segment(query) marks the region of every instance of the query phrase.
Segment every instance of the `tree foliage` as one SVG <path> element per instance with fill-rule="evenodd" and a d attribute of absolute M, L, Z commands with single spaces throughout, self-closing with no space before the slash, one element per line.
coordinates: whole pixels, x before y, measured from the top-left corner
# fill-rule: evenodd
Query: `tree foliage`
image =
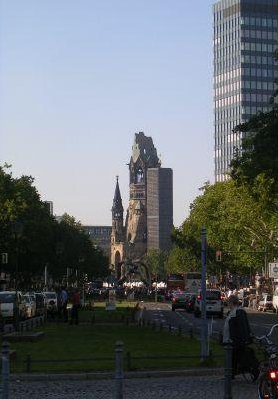
<path fill-rule="evenodd" d="M 260 202 L 256 201 L 245 186 L 237 186 L 233 180 L 206 186 L 203 195 L 197 197 L 191 206 L 191 212 L 180 228 L 175 230 L 173 239 L 177 247 L 172 252 L 169 257 L 168 265 L 176 265 L 175 271 L 201 270 L 201 230 L 204 225 L 207 230 L 207 263 L 209 272 L 215 274 L 226 271 L 240 271 L 245 274 L 250 268 L 260 270 L 264 263 L 264 256 L 266 247 L 269 254 L 278 254 L 278 242 L 277 217 L 266 211 Z M 217 250 L 222 251 L 222 262 L 217 264 L 215 255 Z"/>
<path fill-rule="evenodd" d="M 40 279 L 42 280 L 43 272 L 46 265 L 50 274 L 56 281 L 66 275 L 66 269 L 76 269 L 80 275 L 87 273 L 89 277 L 107 276 L 108 271 L 108 260 L 99 249 L 95 248 L 79 222 L 76 222 L 74 218 L 65 214 L 59 224 L 54 217 L 50 215 L 34 184 L 34 179 L 30 176 L 13 177 L 9 165 L 4 165 L 0 170 L 0 253 L 7 252 L 9 261 L 7 271 L 11 273 L 11 284 L 15 284 L 15 275 L 17 274 L 18 286 L 36 285 Z"/>

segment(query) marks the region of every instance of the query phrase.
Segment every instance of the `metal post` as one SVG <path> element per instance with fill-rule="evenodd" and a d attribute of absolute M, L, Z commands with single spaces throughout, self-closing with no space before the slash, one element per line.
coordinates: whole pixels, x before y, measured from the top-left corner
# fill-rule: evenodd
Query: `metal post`
<path fill-rule="evenodd" d="M 226 344 L 224 348 L 225 348 L 225 366 L 224 373 L 225 371 L 224 386 L 224 399 L 232 399 L 232 345 L 230 344 Z"/>
<path fill-rule="evenodd" d="M 9 362 L 10 346 L 9 342 L 5 341 L 2 344 L 2 399 L 9 399 L 9 381 L 10 367 Z"/>
<path fill-rule="evenodd" d="M 115 399 L 123 399 L 123 377 L 124 379 L 123 372 L 123 342 L 121 341 L 117 341 L 115 347 L 115 376 L 116 386 Z"/>
<path fill-rule="evenodd" d="M 264 275 L 265 273 L 265 278 L 266 278 L 270 277 L 267 275 L 269 275 L 268 270 L 267 253 L 267 249 L 265 245 L 264 250 L 264 265 L 265 271 Z"/>
<path fill-rule="evenodd" d="M 201 239 L 201 250 L 202 270 L 201 293 L 201 316 L 202 320 L 201 329 L 201 361 L 203 362 L 208 355 L 208 330 L 207 326 L 206 305 L 206 248 L 207 244 L 206 235 L 206 228 L 202 226 Z"/>

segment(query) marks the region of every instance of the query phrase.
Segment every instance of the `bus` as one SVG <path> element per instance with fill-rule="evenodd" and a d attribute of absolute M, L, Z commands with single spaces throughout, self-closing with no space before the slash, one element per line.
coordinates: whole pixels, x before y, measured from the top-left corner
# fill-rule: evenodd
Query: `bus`
<path fill-rule="evenodd" d="M 170 291 L 180 290 L 192 293 L 198 293 L 201 288 L 201 273 L 197 272 L 185 272 L 187 273 L 179 274 L 169 274 L 167 277 L 167 290 Z"/>
<path fill-rule="evenodd" d="M 201 284 L 202 276 L 200 272 L 187 272 L 185 273 L 184 274 L 184 290 L 191 293 L 198 293 L 201 288 Z"/>
<path fill-rule="evenodd" d="M 185 286 L 184 283 L 184 275 L 182 274 L 169 274 L 167 277 L 166 287 L 167 291 L 173 291 L 180 290 L 184 291 Z"/>

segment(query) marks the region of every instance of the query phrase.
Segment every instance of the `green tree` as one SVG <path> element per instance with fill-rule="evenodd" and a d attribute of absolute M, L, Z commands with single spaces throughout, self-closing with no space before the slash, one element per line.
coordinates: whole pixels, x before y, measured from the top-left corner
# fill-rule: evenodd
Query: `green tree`
<path fill-rule="evenodd" d="M 108 260 L 99 249 L 94 247 L 88 236 L 84 231 L 80 223 L 70 216 L 65 214 L 60 224 L 49 213 L 34 184 L 34 179 L 30 176 L 13 177 L 9 165 L 4 165 L 0 170 L 0 251 L 9 253 L 9 263 L 6 270 L 11 274 L 11 287 L 17 280 L 17 287 L 30 289 L 43 285 L 43 275 L 46 264 L 48 271 L 55 281 L 59 281 L 67 272 L 67 268 L 73 271 L 77 270 L 80 276 L 88 275 L 88 278 L 108 275 Z"/>
<path fill-rule="evenodd" d="M 167 258 L 167 254 L 165 251 L 153 249 L 150 249 L 146 254 L 143 260 L 144 264 L 145 263 L 148 268 L 150 275 L 154 278 L 160 280 L 164 280 L 166 275 L 165 266 Z"/>
<path fill-rule="evenodd" d="M 180 229 L 176 229 L 173 239 L 177 247 L 169 256 L 169 265 L 172 258 L 178 257 L 183 260 L 176 263 L 184 267 L 176 271 L 200 270 L 201 266 L 201 232 L 202 226 L 206 226 L 208 247 L 207 265 L 209 273 L 214 274 L 224 273 L 226 270 L 247 273 L 250 267 L 259 268 L 263 265 L 264 250 L 267 245 L 270 251 L 276 252 L 276 230 L 274 230 L 275 222 L 267 212 L 262 212 L 262 207 L 260 203 L 255 201 L 253 197 L 245 186 L 238 187 L 232 180 L 230 181 L 206 186 L 202 195 L 194 199 L 189 217 L 185 220 Z M 222 264 L 217 263 L 215 256 L 217 250 L 222 250 Z"/>

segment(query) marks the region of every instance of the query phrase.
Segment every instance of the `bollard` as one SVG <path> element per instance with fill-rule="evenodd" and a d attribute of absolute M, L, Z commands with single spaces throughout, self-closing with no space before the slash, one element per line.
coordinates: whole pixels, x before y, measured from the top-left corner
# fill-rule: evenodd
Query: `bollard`
<path fill-rule="evenodd" d="M 31 372 L 31 361 L 32 363 L 31 359 L 31 356 L 29 355 L 27 355 L 26 360 L 26 372 L 29 373 Z"/>
<path fill-rule="evenodd" d="M 121 341 L 117 341 L 115 347 L 115 380 L 116 382 L 115 399 L 123 399 L 123 342 Z"/>
<path fill-rule="evenodd" d="M 232 371 L 233 373 L 232 364 L 232 346 L 229 342 L 227 345 L 226 343 L 224 347 L 225 351 L 225 367 L 224 374 L 225 372 L 224 385 L 224 399 L 232 399 Z"/>
<path fill-rule="evenodd" d="M 9 362 L 10 346 L 9 342 L 5 341 L 2 344 L 2 399 L 8 399 L 9 397 L 9 381 L 10 367 Z"/>
<path fill-rule="evenodd" d="M 126 357 L 127 367 L 127 371 L 131 371 L 131 353 L 129 352 L 127 352 Z"/>

